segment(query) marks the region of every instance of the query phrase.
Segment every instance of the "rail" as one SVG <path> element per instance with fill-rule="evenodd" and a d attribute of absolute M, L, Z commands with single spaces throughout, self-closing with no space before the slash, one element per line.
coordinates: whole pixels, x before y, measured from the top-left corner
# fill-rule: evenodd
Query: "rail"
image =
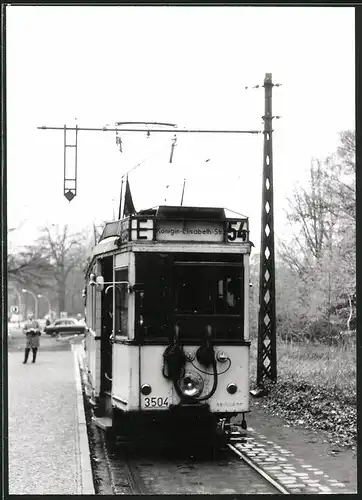
<path fill-rule="evenodd" d="M 283 486 L 278 483 L 264 471 L 253 462 L 244 454 L 234 446 L 228 442 L 227 446 L 232 452 L 236 454 L 246 463 L 252 468 L 260 475 L 269 483 L 279 491 L 280 493 L 285 494 L 290 494 L 290 492 L 283 487 Z"/>

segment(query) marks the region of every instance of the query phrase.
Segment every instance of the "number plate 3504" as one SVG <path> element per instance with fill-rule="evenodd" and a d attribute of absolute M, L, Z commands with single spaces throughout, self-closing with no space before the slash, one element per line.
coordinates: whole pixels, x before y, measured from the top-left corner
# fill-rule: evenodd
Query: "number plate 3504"
<path fill-rule="evenodd" d="M 144 407 L 147 408 L 167 408 L 169 405 L 169 398 L 167 397 L 146 397 L 143 399 Z"/>

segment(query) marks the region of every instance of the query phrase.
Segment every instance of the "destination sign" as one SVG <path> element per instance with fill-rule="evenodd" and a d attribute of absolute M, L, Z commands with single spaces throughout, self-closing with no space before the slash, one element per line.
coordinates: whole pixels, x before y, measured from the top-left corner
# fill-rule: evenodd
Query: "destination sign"
<path fill-rule="evenodd" d="M 225 238 L 223 224 L 220 222 L 202 221 L 193 221 L 185 220 L 179 221 L 172 220 L 168 221 L 157 221 L 156 226 L 156 241 L 199 241 L 220 242 L 224 242 Z"/>
<path fill-rule="evenodd" d="M 145 217 L 132 217 L 131 219 L 123 221 L 118 227 L 118 233 L 122 244 L 130 240 L 135 241 L 201 242 L 228 243 L 235 243 L 239 244 L 248 241 L 248 220 L 244 219 L 220 221 L 203 221 L 183 219 L 184 220 L 168 220 Z"/>
<path fill-rule="evenodd" d="M 132 241 L 146 240 L 150 241 L 191 242 L 237 243 L 248 242 L 248 223 L 247 219 L 238 220 L 216 221 L 176 220 L 159 220 L 151 218 L 131 218 L 130 234 Z M 122 242 L 125 242 L 128 236 L 125 226 L 122 232 Z"/>

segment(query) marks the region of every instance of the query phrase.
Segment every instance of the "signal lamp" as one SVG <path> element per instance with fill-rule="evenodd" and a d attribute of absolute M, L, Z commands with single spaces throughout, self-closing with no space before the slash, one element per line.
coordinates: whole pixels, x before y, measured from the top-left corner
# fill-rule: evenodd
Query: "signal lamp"
<path fill-rule="evenodd" d="M 150 385 L 148 384 L 143 384 L 141 387 L 141 393 L 146 396 L 150 394 L 152 390 Z"/>
<path fill-rule="evenodd" d="M 226 389 L 229 394 L 235 394 L 237 391 L 237 385 L 235 383 L 232 383 L 228 384 Z"/>
<path fill-rule="evenodd" d="M 217 354 L 217 360 L 221 363 L 225 363 L 229 358 L 225 352 L 221 351 L 220 350 Z"/>

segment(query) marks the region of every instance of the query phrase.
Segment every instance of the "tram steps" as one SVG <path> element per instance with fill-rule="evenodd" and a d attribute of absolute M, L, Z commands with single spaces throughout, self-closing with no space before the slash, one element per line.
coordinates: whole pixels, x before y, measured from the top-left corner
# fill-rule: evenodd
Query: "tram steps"
<path fill-rule="evenodd" d="M 95 417 L 94 420 L 95 425 L 100 428 L 104 430 L 106 430 L 112 427 L 112 419 L 108 417 Z"/>

